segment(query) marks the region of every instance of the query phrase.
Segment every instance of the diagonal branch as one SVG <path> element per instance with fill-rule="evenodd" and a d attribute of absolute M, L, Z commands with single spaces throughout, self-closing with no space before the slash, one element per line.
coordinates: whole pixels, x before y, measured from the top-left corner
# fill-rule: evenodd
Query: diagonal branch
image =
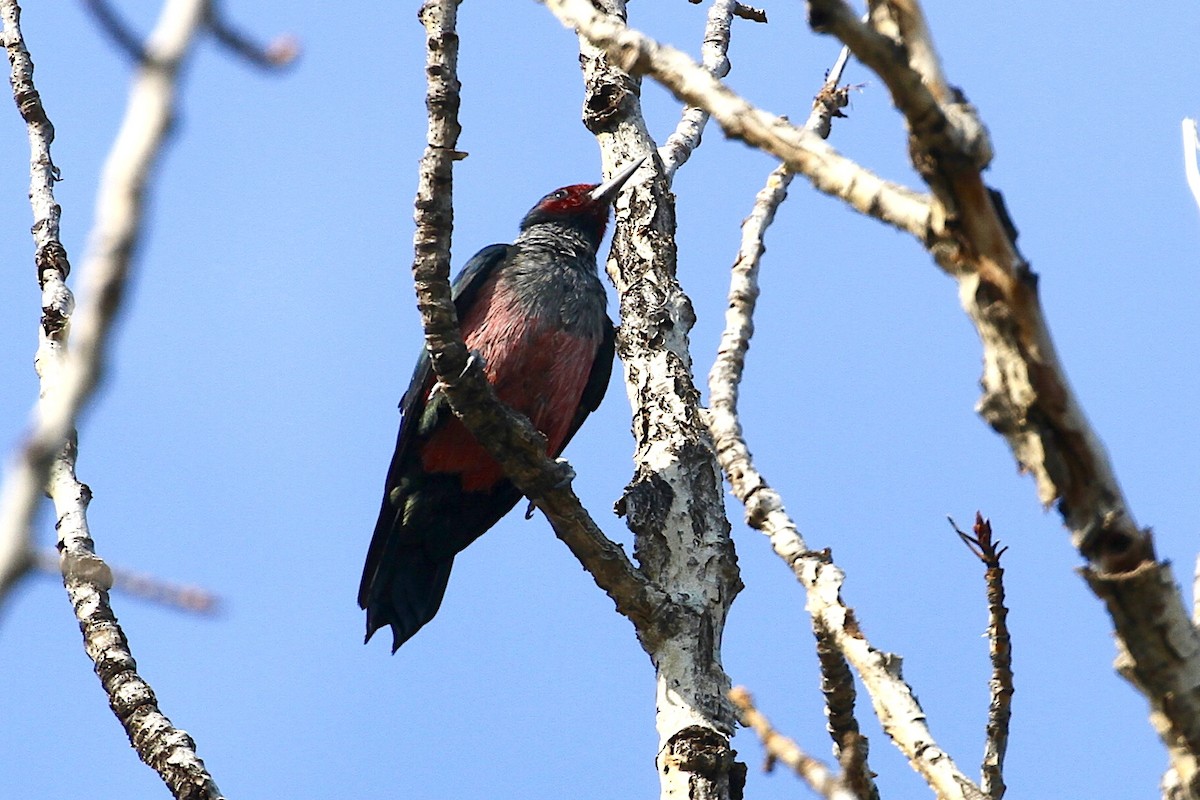
<path fill-rule="evenodd" d="M 738 709 L 742 724 L 753 729 L 768 752 L 767 769 L 777 760 L 785 764 L 815 792 L 828 800 L 862 800 L 846 783 L 843 776 L 837 775 L 824 763 L 806 753 L 791 739 L 779 733 L 765 716 L 758 710 L 750 693 L 743 687 L 735 687 L 729 693 L 732 701 Z"/>
<path fill-rule="evenodd" d="M 728 136 L 747 142 L 780 158 L 794 171 L 805 176 L 819 190 L 843 200 L 861 212 L 907 232 L 924 242 L 931 239 L 936 223 L 929 197 L 883 179 L 842 155 L 814 135 L 792 125 L 777 116 L 758 109 L 733 92 L 683 52 L 659 44 L 615 19 L 596 10 L 589 0 L 541 0 L 567 25 L 575 28 L 625 70 L 636 75 L 649 74 L 687 104 L 706 108 Z"/>
<path fill-rule="evenodd" d="M 500 403 L 476 359 L 471 359 L 462 340 L 448 282 L 450 242 L 453 222 L 452 197 L 452 162 L 463 156 L 455 150 L 460 129 L 458 122 L 459 88 L 456 71 L 458 41 L 455 29 L 458 0 L 426 0 L 419 15 L 427 31 L 427 71 L 428 145 L 421 160 L 416 201 L 413 276 L 428 349 L 434 369 L 454 412 L 504 469 L 507 475 L 547 516 L 558 535 L 614 601 L 619 612 L 631 620 L 643 642 L 660 638 L 664 615 L 658 612 L 670 602 L 666 594 L 642 575 L 617 544 L 605 537 L 570 488 L 571 468 L 546 458 L 545 440 L 527 420 Z"/>
<path fill-rule="evenodd" d="M 140 64 L 145 61 L 147 57 L 141 39 L 137 34 L 111 5 L 107 0 L 84 0 L 83 5 L 93 16 L 101 30 L 110 37 L 120 50 L 133 61 Z"/>
<path fill-rule="evenodd" d="M 215 0 L 209 0 L 209 8 L 207 26 L 217 41 L 229 51 L 252 65 L 265 70 L 275 70 L 292 65 L 300 55 L 299 41 L 294 37 L 286 34 L 263 46 L 230 23 L 223 12 L 223 6 Z"/>
<path fill-rule="evenodd" d="M 110 567 L 112 578 L 112 588 L 129 596 L 185 612 L 203 615 L 219 615 L 221 603 L 217 595 L 201 587 L 172 583 L 151 575 L 124 568 Z M 35 558 L 35 568 L 38 572 L 61 577 L 60 557 L 55 549 L 47 548 L 37 551 Z"/>
<path fill-rule="evenodd" d="M 914 37 L 889 51 L 871 47 L 849 7 L 840 0 L 812 0 L 809 18 L 841 39 L 886 82 L 909 127 L 911 162 L 934 192 L 946 230 L 955 233 L 958 248 L 929 248 L 939 264 L 959 282 L 961 303 L 975 325 L 983 345 L 983 396 L 976 410 L 1007 441 L 1021 469 L 1033 473 L 1042 503 L 1055 503 L 1078 551 L 1089 562 L 1083 573 L 1091 589 L 1106 605 L 1118 636 L 1118 670 L 1150 700 L 1152 722 L 1169 753 L 1180 780 L 1195 797 L 1200 797 L 1200 632 L 1191 624 L 1169 564 L 1157 560 L 1150 531 L 1138 527 L 1099 438 L 1088 422 L 1059 361 L 1038 297 L 1037 279 L 1016 247 L 1016 231 L 1000 196 L 983 182 L 981 171 L 991 156 L 986 131 L 959 91 L 947 89 L 917 0 L 891 0 L 887 5 L 902 35 Z M 927 90 L 915 88 L 928 80 Z"/>

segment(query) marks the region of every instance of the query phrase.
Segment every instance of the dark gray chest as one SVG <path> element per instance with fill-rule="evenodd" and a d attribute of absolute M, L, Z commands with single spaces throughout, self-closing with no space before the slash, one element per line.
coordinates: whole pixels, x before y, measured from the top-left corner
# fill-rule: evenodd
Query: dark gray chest
<path fill-rule="evenodd" d="M 604 288 L 597 274 L 594 251 L 581 238 L 559 231 L 552 235 L 532 235 L 527 231 L 515 243 L 515 251 L 503 267 L 499 279 L 503 293 L 515 299 L 525 314 L 550 327 L 579 336 L 598 340 L 608 322 L 606 311 L 607 299 Z"/>

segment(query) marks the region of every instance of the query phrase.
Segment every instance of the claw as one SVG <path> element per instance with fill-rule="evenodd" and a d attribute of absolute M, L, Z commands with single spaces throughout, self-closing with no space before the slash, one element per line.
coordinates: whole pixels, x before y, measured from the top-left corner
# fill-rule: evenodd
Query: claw
<path fill-rule="evenodd" d="M 576 473 L 567 460 L 563 458 L 559 458 L 554 461 L 560 474 L 560 479 L 552 488 L 559 489 L 567 488 L 570 483 L 576 478 Z"/>
<path fill-rule="evenodd" d="M 473 365 L 478 364 L 481 370 L 486 366 L 486 360 L 478 350 L 470 350 L 468 358 L 462 370 L 456 377 L 452 379 L 451 383 L 456 383 L 462 380 Z M 433 400 L 436 396 L 444 391 L 447 385 L 446 381 L 438 380 L 433 385 L 428 396 L 429 400 Z"/>

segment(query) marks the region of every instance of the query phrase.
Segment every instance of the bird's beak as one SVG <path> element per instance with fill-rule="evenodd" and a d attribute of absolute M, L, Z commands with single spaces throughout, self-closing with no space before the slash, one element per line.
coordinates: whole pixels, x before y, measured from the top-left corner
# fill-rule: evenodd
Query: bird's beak
<path fill-rule="evenodd" d="M 608 181 L 598 186 L 590 192 L 589 197 L 592 202 L 612 203 L 619 191 L 626 182 L 638 169 L 647 158 L 644 156 L 631 163 L 616 174 Z"/>

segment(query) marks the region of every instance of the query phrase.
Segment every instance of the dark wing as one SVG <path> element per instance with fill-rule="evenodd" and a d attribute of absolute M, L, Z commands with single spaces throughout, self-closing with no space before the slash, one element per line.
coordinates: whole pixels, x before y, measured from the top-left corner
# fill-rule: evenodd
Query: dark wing
<path fill-rule="evenodd" d="M 606 392 L 610 379 L 615 354 L 615 330 L 611 321 L 606 317 L 601 341 L 581 397 L 579 406 L 569 429 L 558 452 L 554 454 L 556 458 L 579 429 L 588 415 L 598 408 Z"/>
<path fill-rule="evenodd" d="M 423 428 L 427 432 L 442 413 L 450 413 L 443 400 L 435 398 L 433 407 L 426 408 L 426 400 L 434 378 L 430 359 L 427 350 L 422 347 L 412 378 L 400 402 L 401 419 L 396 446 L 386 481 L 383 507 L 368 552 L 359 592 L 359 605 L 366 609 L 370 594 L 370 589 L 387 551 L 394 528 L 394 511 L 389 515 L 389 496 L 398 486 L 411 458 L 414 439 Z M 509 254 L 512 245 L 494 244 L 482 249 L 471 258 L 452 283 L 452 297 L 460 321 L 473 302 L 481 286 Z"/>
<path fill-rule="evenodd" d="M 422 346 L 411 380 L 400 402 L 401 421 L 392 468 L 389 472 L 387 492 L 393 488 L 398 477 L 391 474 L 397 467 L 402 455 L 407 452 L 423 418 L 428 418 L 424 405 L 433 379 L 432 365 L 427 350 Z M 505 244 L 494 244 L 482 249 L 472 257 L 452 282 L 452 298 L 460 321 L 472 304 L 482 285 L 509 253 L 513 246 Z M 444 401 L 437 402 L 440 407 Z"/>

